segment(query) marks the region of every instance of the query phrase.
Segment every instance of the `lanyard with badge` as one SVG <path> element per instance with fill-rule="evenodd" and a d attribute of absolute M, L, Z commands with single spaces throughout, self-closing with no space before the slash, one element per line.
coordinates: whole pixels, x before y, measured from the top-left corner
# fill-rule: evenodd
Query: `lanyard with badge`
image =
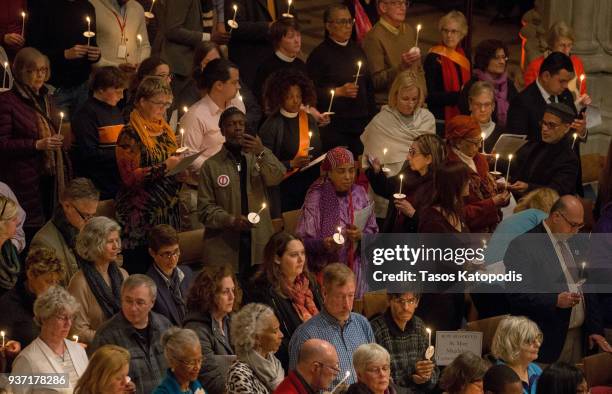
<path fill-rule="evenodd" d="M 117 49 L 117 58 L 124 59 L 127 63 L 127 39 L 125 35 L 125 30 L 127 22 L 127 10 L 125 10 L 125 14 L 123 18 L 123 24 L 119 15 L 113 10 L 111 10 L 116 19 L 118 25 L 121 32 L 121 38 L 120 43 Z"/>

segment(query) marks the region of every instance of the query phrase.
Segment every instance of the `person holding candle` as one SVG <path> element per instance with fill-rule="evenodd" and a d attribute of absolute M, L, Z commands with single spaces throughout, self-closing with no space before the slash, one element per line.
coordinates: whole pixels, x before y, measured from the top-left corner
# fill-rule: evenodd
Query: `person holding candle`
<path fill-rule="evenodd" d="M 13 63 L 14 84 L 11 91 L 0 94 L 0 177 L 14 192 L 27 215 L 24 225 L 27 240 L 30 240 L 33 235 L 51 216 L 59 195 L 63 189 L 68 170 L 64 164 L 68 160 L 63 150 L 63 136 L 56 131 L 59 120 L 52 108 L 52 103 L 44 84 L 50 77 L 50 65 L 47 57 L 34 48 L 27 47 L 20 50 Z"/>
<path fill-rule="evenodd" d="M 264 250 L 264 259 L 260 270 L 253 279 L 246 293 L 247 302 L 258 302 L 270 306 L 281 323 L 281 327 L 284 337 L 276 356 L 281 362 L 285 370 L 288 370 L 289 359 L 288 348 L 290 340 L 297 327 L 319 313 L 323 303 L 318 284 L 315 277 L 308 270 L 304 245 L 300 239 L 286 232 L 278 232 L 271 237 Z"/>
<path fill-rule="evenodd" d="M 363 46 L 367 59 L 367 68 L 372 75 L 376 104 L 382 105 L 387 103 L 389 90 L 398 73 L 409 69 L 416 78 L 419 85 L 424 89 L 425 85 L 425 78 L 421 61 L 420 49 L 412 49 L 416 44 L 416 33 L 414 28 L 406 22 L 406 15 L 409 2 L 404 0 L 378 0 L 377 7 L 380 19 L 367 34 L 363 41 Z"/>
<path fill-rule="evenodd" d="M 20 277 L 14 288 L 0 297 L 0 310 L 11 312 L 0 314 L 0 326 L 11 334 L 11 338 L 17 341 L 24 347 L 30 344 L 39 335 L 39 326 L 33 322 L 34 315 L 33 306 L 37 297 L 53 286 L 59 285 L 61 279 L 64 275 L 64 268 L 53 249 L 37 248 L 30 251 L 25 263 L 24 276 Z"/>
<path fill-rule="evenodd" d="M 517 153 L 517 157 L 511 170 L 511 179 L 515 180 L 507 187 L 513 192 L 521 195 L 540 187 L 549 187 L 557 191 L 560 195 L 577 193 L 576 183 L 579 176 L 579 159 L 571 148 L 571 125 L 574 120 L 575 114 L 572 109 L 564 104 L 554 103 L 547 105 L 541 122 L 541 141 L 531 141 L 521 147 Z"/>
<path fill-rule="evenodd" d="M 416 233 L 418 226 L 419 211 L 427 205 L 433 192 L 433 183 L 434 175 L 439 167 L 446 161 L 446 149 L 443 140 L 435 134 L 421 134 L 413 141 L 409 149 L 404 163 L 397 176 L 387 177 L 381 170 L 380 162 L 377 158 L 371 161 L 371 165 L 366 171 L 366 175 L 374 192 L 378 195 L 390 200 L 394 198 L 394 194 L 399 192 L 399 184 L 402 184 L 401 193 L 406 195 L 406 199 L 400 200 L 394 199 L 387 211 L 387 215 L 381 232 L 388 233 Z M 403 182 L 398 178 L 403 175 Z"/>
<path fill-rule="evenodd" d="M 345 394 L 397 394 L 402 392 L 391 378 L 391 357 L 388 351 L 383 347 L 376 343 L 362 344 L 357 348 L 353 354 L 353 365 L 357 375 L 357 382 L 350 385 Z"/>
<path fill-rule="evenodd" d="M 508 203 L 510 196 L 509 192 L 500 190 L 489 173 L 489 167 L 486 157 L 479 152 L 482 142 L 481 131 L 478 121 L 471 117 L 463 115 L 457 115 L 446 124 L 447 158 L 448 163 L 463 163 L 468 167 L 470 179 L 469 186 L 469 195 L 465 198 L 464 213 L 467 226 L 471 232 L 478 233 L 492 232 L 497 224 L 501 221 L 502 217 L 500 208 Z"/>
<path fill-rule="evenodd" d="M 101 59 L 101 51 L 97 43 L 97 36 L 85 37 L 84 33 L 97 31 L 95 7 L 87 0 L 61 0 L 50 3 L 45 1 L 40 12 L 33 14 L 33 19 L 28 23 L 30 27 L 28 41 L 43 53 L 49 57 L 53 73 L 49 82 L 55 89 L 53 96 L 57 108 L 66 114 L 66 121 L 70 121 L 81 106 L 88 100 L 88 80 L 94 64 Z"/>
<path fill-rule="evenodd" d="M 487 82 L 491 85 L 494 98 L 494 104 L 492 117 L 494 122 L 502 127 L 506 124 L 507 115 L 510 102 L 518 93 L 514 83 L 507 73 L 507 68 L 509 52 L 504 43 L 495 39 L 488 39 L 479 43 L 475 50 L 473 76 L 463 87 L 460 93 L 458 105 L 459 109 L 462 114 L 468 114 L 472 111 L 469 98 L 472 86 L 479 81 Z"/>
<path fill-rule="evenodd" d="M 315 118 L 306 111 L 304 105 L 314 105 L 316 98 L 314 87 L 312 83 L 303 73 L 288 69 L 275 73 L 273 78 L 268 79 L 265 89 L 265 98 L 266 106 L 272 114 L 268 117 L 259 130 L 258 134 L 261 138 L 264 145 L 271 150 L 279 161 L 284 165 L 287 172 L 284 179 L 277 188 L 271 190 L 271 210 L 273 217 L 280 217 L 280 213 L 298 209 L 302 206 L 307 191 L 310 186 L 320 175 L 320 165 L 315 165 L 303 171 L 300 170 L 309 164 L 311 159 L 319 157 L 322 153 L 320 133 Z"/>
<path fill-rule="evenodd" d="M 346 6 L 339 4 L 328 5 L 323 15 L 323 19 L 325 26 L 325 40 L 312 51 L 307 60 L 308 75 L 313 80 L 317 94 L 317 102 L 322 108 L 330 101 L 329 90 L 334 89 L 335 93 L 331 121 L 324 130 L 322 143 L 325 151 L 337 146 L 347 146 L 356 157 L 362 154 L 363 148 L 359 137 L 376 110 L 371 76 L 367 64 L 365 52 L 361 48 L 351 37 L 353 20 Z"/>
<path fill-rule="evenodd" d="M 228 372 L 226 383 L 226 394 L 271 394 L 284 378 L 285 373 L 280 362 L 274 355 L 281 344 L 283 337 L 279 322 L 272 309 L 265 305 L 252 302 L 244 307 L 232 317 L 231 334 L 233 345 L 236 351 L 237 359 L 231 366 Z"/>
<path fill-rule="evenodd" d="M 245 129 L 245 114 L 236 108 L 231 106 L 220 115 L 219 126 L 225 141 L 220 151 L 205 161 L 201 169 L 198 184 L 198 212 L 200 221 L 205 227 L 203 250 L 206 264 L 227 264 L 237 273 L 242 284 L 246 284 L 257 264 L 261 264 L 263 256 L 263 249 L 273 232 L 270 210 L 266 208 L 259 213 L 260 221 L 256 224 L 250 223 L 246 216 L 251 212 L 257 212 L 267 200 L 266 188 L 277 185 L 281 182 L 285 173 L 285 168 L 268 148 L 263 145 L 260 138 L 247 133 Z"/>
<path fill-rule="evenodd" d="M 409 388 L 411 392 L 428 393 L 435 388 L 439 375 L 438 369 L 431 360 L 425 360 L 425 352 L 431 344 L 431 330 L 428 335 L 424 322 L 414 314 L 418 306 L 421 294 L 413 292 L 404 293 L 387 293 L 388 307 L 384 313 L 373 318 L 370 323 L 377 343 L 387 350 L 391 356 L 390 373 L 394 383 L 403 388 Z"/>
<path fill-rule="evenodd" d="M 40 334 L 33 342 L 24 348 L 16 358 L 13 364 L 12 373 L 16 375 L 32 375 L 46 373 L 66 374 L 67 388 L 61 388 L 49 389 L 49 392 L 68 394 L 73 392 L 78 380 L 84 373 L 88 364 L 87 354 L 82 346 L 66 338 L 71 328 L 74 317 L 80 306 L 76 299 L 62 288 L 57 286 L 50 288 L 39 296 L 34 303 L 34 321 L 40 325 Z M 17 394 L 40 392 L 26 386 L 13 386 L 13 392 Z"/>
<path fill-rule="evenodd" d="M 365 267 L 362 266 L 358 246 L 363 234 L 370 234 L 379 233 L 372 204 L 363 186 L 355 184 L 355 165 L 352 153 L 345 148 L 338 147 L 328 151 L 321 167 L 326 175 L 313 183 L 308 190 L 296 228 L 296 234 L 304 240 L 308 258 L 309 269 L 313 272 L 318 273 L 329 263 L 341 261 L 354 271 L 357 279 L 357 297 L 361 296 L 366 290 Z M 354 224 L 356 212 L 361 211 L 365 214 L 362 210 L 370 210 L 364 228 L 360 228 Z M 346 241 L 342 244 L 335 243 L 333 236 L 339 226 L 342 230 L 343 236 Z"/>
<path fill-rule="evenodd" d="M 510 316 L 503 319 L 499 324 L 495 332 L 491 345 L 491 355 L 497 359 L 497 363 L 508 365 L 518 375 L 521 380 L 523 388 L 523 394 L 536 394 L 537 382 L 538 378 L 542 374 L 542 370 L 535 362 L 538 358 L 538 351 L 544 339 L 543 335 L 537 324 L 525 317 L 519 316 Z"/>
<path fill-rule="evenodd" d="M 580 81 L 580 76 L 585 74 L 584 66 L 582 61 L 579 56 L 571 53 L 574 44 L 576 40 L 573 28 L 564 21 L 557 21 L 552 24 L 547 33 L 545 38 L 548 48 L 544 54 L 532 60 L 523 73 L 524 85 L 526 87 L 535 82 L 538 77 L 541 66 L 545 58 L 552 52 L 560 52 L 570 57 L 574 70 L 574 77 L 568 82 L 568 89 L 577 97 L 587 93 L 587 85 L 586 81 Z"/>
<path fill-rule="evenodd" d="M 492 84 L 486 81 L 475 81 L 469 88 L 468 98 L 470 115 L 477 120 L 482 131 L 483 145 L 482 144 L 483 153 L 491 153 L 495 144 L 503 132 L 503 128 L 493 120 L 493 115 L 496 108 L 495 90 Z"/>
<path fill-rule="evenodd" d="M 117 218 L 123 229 L 122 239 L 123 245 L 124 266 L 131 272 L 146 272 L 151 261 L 147 249 L 146 235 L 149 229 L 158 224 L 168 224 L 175 228 L 180 227 L 178 200 L 179 184 L 175 177 L 166 175 L 180 162 L 180 156 L 173 155 L 178 145 L 174 132 L 164 119 L 167 108 L 171 105 L 173 98 L 170 87 L 165 80 L 158 77 L 147 77 L 142 81 L 135 95 L 135 106 L 130 116 L 130 121 L 120 132 L 117 143 L 116 155 L 121 183 L 116 199 Z"/>
<path fill-rule="evenodd" d="M 124 96 L 124 91 L 129 83 L 127 77 L 119 68 L 112 66 L 107 66 L 96 69 L 90 80 L 90 87 L 93 93 L 72 118 L 71 127 L 75 142 L 71 152 L 77 175 L 91 179 L 100 192 L 100 200 L 114 199 L 119 188 L 120 181 L 115 152 L 116 143 L 120 132 L 124 125 L 124 121 L 121 111 L 117 106 L 119 102 Z"/>
<path fill-rule="evenodd" d="M 19 49 L 25 46 L 26 41 L 22 29 L 22 25 L 23 21 L 21 16 L 21 12 L 27 9 L 26 0 L 0 0 L 0 8 L 5 11 L 0 16 L 0 44 L 7 52 L 8 58 L 12 60 Z"/>
<path fill-rule="evenodd" d="M 129 367 L 131 356 L 127 349 L 114 345 L 105 345 L 98 349 L 92 356 L 86 370 L 80 378 L 74 390 L 74 394 L 87 394 L 94 393 L 117 394 L 124 394 L 133 392 L 135 389 L 134 383 L 130 381 L 129 375 Z"/>

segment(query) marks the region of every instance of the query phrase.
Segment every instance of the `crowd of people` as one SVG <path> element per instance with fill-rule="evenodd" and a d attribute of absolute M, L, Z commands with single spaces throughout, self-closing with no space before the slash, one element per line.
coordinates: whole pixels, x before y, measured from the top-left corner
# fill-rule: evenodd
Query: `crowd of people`
<path fill-rule="evenodd" d="M 0 371 L 25 376 L 56 373 L 64 379 L 62 386 L 0 385 L 0 391 L 19 393 L 210 393 L 319 393 L 580 394 L 590 392 L 583 372 L 574 365 L 589 353 L 612 352 L 612 295 L 582 291 L 585 277 L 611 279 L 607 266 L 612 243 L 601 237 L 589 266 L 579 268 L 578 246 L 571 241 L 586 223 L 580 148 L 588 139 L 585 111 L 590 102 L 581 59 L 573 53 L 574 31 L 563 20 L 553 23 L 547 36 L 548 51 L 531 62 L 524 71 L 525 87 L 515 83 L 507 69 L 510 53 L 502 40 L 486 39 L 476 45 L 472 62 L 461 46 L 470 26 L 461 11 L 451 11 L 438 20 L 439 41 L 423 57 L 417 44 L 418 30 L 407 22 L 408 0 L 348 0 L 330 5 L 323 11 L 324 39 L 309 55 L 302 56 L 300 18 L 290 0 L 64 0 L 52 1 L 0 0 L 0 57 L 4 74 L 0 103 Z M 353 304 L 369 295 L 368 261 L 361 249 L 376 234 L 443 234 L 457 246 L 466 245 L 469 233 L 487 237 L 484 264 L 476 270 L 525 273 L 525 281 L 517 291 L 494 282 L 480 290 L 387 292 L 384 308 L 371 316 L 355 312 Z M 430 352 L 431 332 L 461 330 L 468 321 L 500 316 L 488 355 L 465 352 L 443 367 Z M 599 181 L 592 232 L 612 233 L 612 142 Z M 201 264 L 181 264 L 181 232 L 201 233 Z M 495 143 L 507 133 L 524 135 L 526 141 L 509 160 L 499 157 Z M 543 278 L 555 283 L 554 292 L 533 291 Z M 437 264 L 439 273 L 456 272 L 458 264 Z"/>

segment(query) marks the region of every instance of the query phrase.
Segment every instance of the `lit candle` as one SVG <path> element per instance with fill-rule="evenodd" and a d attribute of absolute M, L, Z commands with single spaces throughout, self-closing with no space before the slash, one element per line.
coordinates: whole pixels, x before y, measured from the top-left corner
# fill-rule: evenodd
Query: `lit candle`
<path fill-rule="evenodd" d="M 500 154 L 496 154 L 495 156 L 494 173 L 497 173 L 497 166 L 498 160 L 500 156 Z"/>
<path fill-rule="evenodd" d="M 482 148 L 482 152 L 483 154 L 485 153 L 485 149 L 484 142 L 486 135 L 483 131 L 481 134 L 482 143 L 481 141 Z"/>
<path fill-rule="evenodd" d="M 21 36 L 24 37 L 25 29 L 25 25 L 26 13 L 22 11 L 21 13 L 22 19 L 22 23 Z"/>
<path fill-rule="evenodd" d="M 345 374 L 344 378 L 330 391 L 331 394 L 335 393 L 335 392 L 349 377 L 351 373 L 350 371 L 346 371 Z"/>
<path fill-rule="evenodd" d="M 187 113 L 189 109 L 188 108 L 187 106 L 183 106 L 182 110 L 183 110 L 184 113 Z"/>
<path fill-rule="evenodd" d="M 138 43 L 137 48 L 137 62 L 139 65 L 141 58 L 141 53 L 142 39 L 142 35 L 138 34 L 137 35 L 137 39 Z"/>
<path fill-rule="evenodd" d="M 4 72 L 3 79 L 2 88 L 5 88 L 6 84 L 6 80 L 7 76 L 8 68 L 9 63 L 6 60 L 3 65 L 4 67 Z"/>
<path fill-rule="evenodd" d="M 184 128 L 182 128 L 180 129 L 181 141 L 180 147 L 181 149 L 184 145 Z"/>
<path fill-rule="evenodd" d="M 430 328 L 426 328 L 426 331 L 428 335 L 428 346 L 431 346 L 431 330 Z"/>
<path fill-rule="evenodd" d="M 5 346 L 5 331 L 0 331 L 0 335 L 2 338 L 2 348 L 6 347 Z"/>
<path fill-rule="evenodd" d="M 291 11 L 292 0 L 288 0 L 288 5 L 287 14 L 290 15 L 291 15 L 290 9 Z"/>
<path fill-rule="evenodd" d="M 585 273 L 586 263 L 584 260 L 581 264 L 581 269 L 579 277 L 582 278 L 586 277 L 585 276 Z"/>
<path fill-rule="evenodd" d="M 314 149 L 315 148 L 311 146 L 312 140 L 311 142 L 313 134 L 312 131 L 310 131 L 308 132 L 309 138 L 309 147 L 308 149 L 309 151 Z"/>
<path fill-rule="evenodd" d="M 384 166 L 385 162 L 385 158 L 388 151 L 387 147 L 386 149 L 385 147 L 383 150 L 383 161 L 382 166 Z"/>
<path fill-rule="evenodd" d="M 331 113 L 332 106 L 335 94 L 335 90 L 331 89 L 330 92 L 331 97 L 327 113 Z"/>
<path fill-rule="evenodd" d="M 404 175 L 402 174 L 401 173 L 399 177 L 400 179 L 399 194 L 402 194 L 402 187 L 403 179 Z"/>
<path fill-rule="evenodd" d="M 238 6 L 235 3 L 233 6 L 234 12 L 232 20 L 235 24 L 235 21 L 236 19 Z"/>
<path fill-rule="evenodd" d="M 90 46 L 91 30 L 90 23 L 91 25 L 91 20 L 89 16 L 86 16 L 87 27 L 87 31 L 85 35 L 86 35 L 87 39 L 87 46 Z"/>
<path fill-rule="evenodd" d="M 57 134 L 61 134 L 61 131 L 64 117 L 64 113 L 62 112 L 59 113 L 60 117 L 60 120 Z"/>
<path fill-rule="evenodd" d="M 418 47 L 419 35 L 421 28 L 422 27 L 421 24 L 418 24 L 416 30 L 417 30 L 415 43 L 415 47 Z"/>
<path fill-rule="evenodd" d="M 75 343 L 78 343 L 79 338 L 78 335 L 73 335 L 73 337 L 72 337 Z"/>
<path fill-rule="evenodd" d="M 577 133 L 573 133 L 573 140 L 571 148 L 574 149 L 574 147 L 576 140 L 578 136 L 578 134 Z"/>
<path fill-rule="evenodd" d="M 511 163 L 513 156 L 514 155 L 510 154 L 508 156 L 509 163 L 508 161 L 508 166 L 506 176 L 506 185 L 510 184 L 509 183 L 509 178 Z"/>
<path fill-rule="evenodd" d="M 149 13 L 152 13 L 153 8 L 155 1 L 156 0 L 152 0 L 151 7 L 150 5 Z"/>
<path fill-rule="evenodd" d="M 579 97 L 581 95 L 583 82 L 585 78 L 585 73 L 581 74 L 579 78 L 578 93 Z"/>
<path fill-rule="evenodd" d="M 358 61 L 357 63 L 358 69 L 357 67 L 357 72 L 354 84 L 357 85 L 358 83 L 359 76 L 360 74 L 360 70 L 362 66 L 362 61 Z"/>
<path fill-rule="evenodd" d="M 264 203 L 266 202 L 262 203 L 262 205 L 260 209 L 257 213 L 259 215 L 266 207 L 266 203 Z"/>

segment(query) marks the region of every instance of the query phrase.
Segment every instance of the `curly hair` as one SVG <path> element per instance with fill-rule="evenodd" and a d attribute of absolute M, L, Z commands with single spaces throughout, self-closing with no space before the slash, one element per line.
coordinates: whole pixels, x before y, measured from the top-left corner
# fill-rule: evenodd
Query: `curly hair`
<path fill-rule="evenodd" d="M 316 103 L 316 92 L 313 82 L 305 74 L 300 71 L 289 69 L 282 69 L 269 76 L 264 85 L 263 93 L 265 108 L 267 113 L 273 113 L 279 110 L 282 106 L 289 90 L 293 86 L 299 86 L 302 97 L 302 103 L 313 107 Z"/>
<path fill-rule="evenodd" d="M 58 258 L 54 249 L 40 247 L 30 250 L 26 259 L 25 270 L 27 273 L 29 270 L 34 277 L 38 277 L 50 273 L 56 273 L 63 278 L 65 274 L 65 268 L 61 260 Z"/>
<path fill-rule="evenodd" d="M 235 285 L 235 296 L 233 309 L 238 310 L 241 301 L 242 295 L 236 276 L 232 269 L 225 265 L 214 265 L 212 266 L 204 267 L 193 282 L 189 290 L 186 301 L 187 310 L 192 311 L 196 311 L 202 313 L 208 313 L 212 312 L 215 305 L 215 298 L 221 290 L 220 286 L 221 280 L 227 277 L 231 277 Z"/>
<path fill-rule="evenodd" d="M 543 340 L 543 335 L 537 324 L 528 318 L 521 316 L 509 316 L 501 321 L 496 330 L 491 345 L 491 352 L 494 357 L 510 364 L 517 362 L 522 347 L 536 341 L 541 344 Z"/>
<path fill-rule="evenodd" d="M 37 325 L 42 326 L 43 323 L 50 318 L 60 313 L 64 312 L 70 315 L 74 315 L 79 310 L 80 306 L 78 302 L 68 291 L 61 287 L 57 286 L 53 286 L 37 297 L 37 298 L 33 305 L 34 321 Z"/>
<path fill-rule="evenodd" d="M 260 334 L 263 330 L 262 324 L 269 318 L 275 316 L 274 312 L 269 306 L 258 303 L 252 303 L 246 305 L 238 312 L 232 316 L 230 328 L 230 332 L 235 352 L 238 357 L 245 355 L 252 350 L 258 345 L 256 335 Z"/>

